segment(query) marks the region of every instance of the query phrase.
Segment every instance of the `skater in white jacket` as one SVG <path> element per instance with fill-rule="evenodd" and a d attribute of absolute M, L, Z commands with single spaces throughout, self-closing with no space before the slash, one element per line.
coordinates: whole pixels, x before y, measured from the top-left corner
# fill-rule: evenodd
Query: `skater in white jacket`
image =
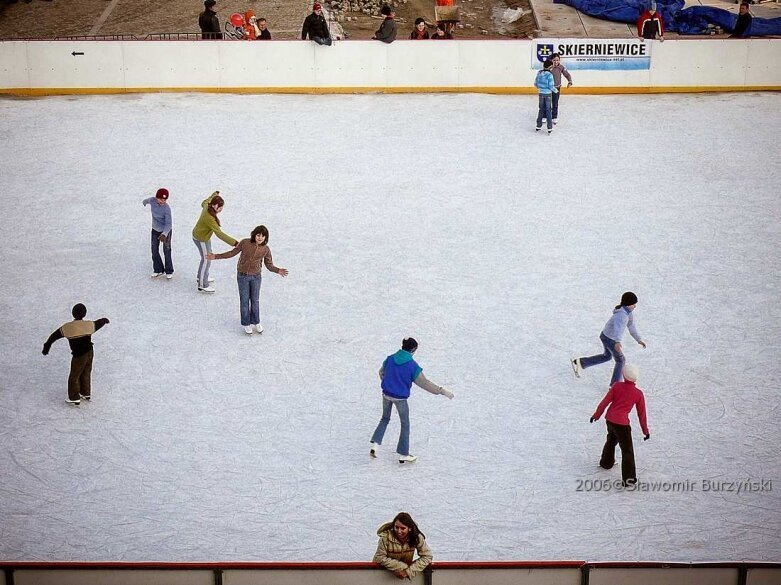
<path fill-rule="evenodd" d="M 612 315 L 604 327 L 599 337 L 604 347 L 604 353 L 588 357 L 574 358 L 571 363 L 575 376 L 579 378 L 583 369 L 614 359 L 615 363 L 609 387 L 622 379 L 622 372 L 625 362 L 621 341 L 625 330 L 629 330 L 631 336 L 645 349 L 647 345 L 641 338 L 634 324 L 633 312 L 638 302 L 636 294 L 632 292 L 626 292 L 622 295 L 620 304 L 615 307 Z"/>

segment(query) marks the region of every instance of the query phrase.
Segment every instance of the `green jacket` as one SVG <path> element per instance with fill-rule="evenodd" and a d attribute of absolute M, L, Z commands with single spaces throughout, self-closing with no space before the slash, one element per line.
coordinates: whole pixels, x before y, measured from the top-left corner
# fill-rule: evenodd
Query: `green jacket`
<path fill-rule="evenodd" d="M 204 242 L 208 241 L 211 237 L 214 234 L 226 243 L 233 246 L 238 242 L 236 240 L 222 231 L 214 216 L 208 212 L 208 205 L 215 194 L 212 194 L 202 202 L 202 212 L 192 232 L 193 238 L 199 241 Z"/>

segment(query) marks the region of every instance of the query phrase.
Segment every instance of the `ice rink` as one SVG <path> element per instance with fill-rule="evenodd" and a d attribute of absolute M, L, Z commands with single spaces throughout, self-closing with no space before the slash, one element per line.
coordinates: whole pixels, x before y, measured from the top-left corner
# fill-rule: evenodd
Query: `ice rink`
<path fill-rule="evenodd" d="M 0 391 L 0 558 L 7 560 L 238 561 L 367 561 L 374 555 L 377 527 L 404 509 L 417 520 L 438 560 L 781 560 L 781 188 L 781 94 L 563 96 L 554 135 L 534 132 L 537 96 L 437 95 L 254 96 L 173 94 L 0 100 L 0 191 L 4 199 Z M 613 487 L 621 472 L 597 467 L 606 425 L 588 420 L 607 389 L 612 365 L 594 367 L 575 380 L 569 357 L 602 353 L 598 335 L 624 290 L 637 292 L 636 323 L 648 349 L 624 335 L 626 358 L 639 367 L 652 437 L 646 443 L 632 414 L 638 474 L 649 490 L 630 492 Z M 264 335 L 246 336 L 239 323 L 235 259 L 212 263 L 216 294 L 196 292 L 197 252 L 190 235 L 203 199 L 218 188 L 227 202 L 220 219 L 227 234 L 242 239 L 258 224 L 268 225 L 275 264 L 291 271 L 286 280 L 264 270 L 261 295 Z M 381 413 L 378 367 L 411 334 L 421 343 L 416 357 L 428 378 L 456 393 L 453 401 L 414 388 L 410 403 L 414 464 L 399 465 L 393 453 L 399 429 L 395 412 L 378 460 L 368 458 L 369 439 Z M 65 403 L 70 352 L 64 339 L 44 358 L 40 348 L 78 301 L 88 305 L 88 320 L 106 316 L 112 322 L 94 335 L 93 400 L 76 408 Z M 171 190 L 175 278 L 151 280 L 150 212 L 140 203 L 162 186 Z M 215 237 L 215 251 L 229 249 Z"/>

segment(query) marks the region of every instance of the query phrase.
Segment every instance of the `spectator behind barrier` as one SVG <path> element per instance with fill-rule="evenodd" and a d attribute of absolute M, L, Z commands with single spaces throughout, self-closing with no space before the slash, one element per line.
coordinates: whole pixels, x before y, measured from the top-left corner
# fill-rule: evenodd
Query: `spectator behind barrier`
<path fill-rule="evenodd" d="M 750 30 L 753 18 L 749 10 L 749 6 L 748 2 L 741 2 L 739 9 L 739 13 L 735 27 L 729 38 L 748 38 L 750 35 Z"/>
<path fill-rule="evenodd" d="M 217 0 L 205 0 L 204 5 L 204 10 L 199 17 L 199 24 L 202 34 L 202 39 L 223 39 L 219 20 L 214 9 Z"/>
<path fill-rule="evenodd" d="M 267 27 L 267 19 L 262 17 L 257 20 L 257 24 L 259 32 L 258 37 L 257 35 L 257 40 L 271 40 L 271 34 Z"/>
<path fill-rule="evenodd" d="M 438 22 L 436 26 L 436 31 L 431 37 L 432 40 L 450 40 L 454 39 L 452 32 L 452 27 L 448 26 L 447 24 L 442 22 Z"/>
<path fill-rule="evenodd" d="M 306 40 L 307 36 L 313 41 L 320 45 L 326 45 L 330 46 L 332 42 L 328 26 L 322 14 L 322 6 L 318 3 L 313 4 L 313 12 L 305 18 L 303 25 L 301 36 L 301 40 Z"/>
<path fill-rule="evenodd" d="M 430 37 L 429 33 L 426 26 L 425 20 L 422 18 L 417 18 L 415 21 L 415 26 L 409 37 L 412 40 L 420 40 L 429 39 Z"/>
<path fill-rule="evenodd" d="M 657 7 L 656 2 L 652 0 L 650 4 L 650 9 L 641 14 L 637 22 L 638 36 L 640 38 L 651 40 L 658 38 L 663 42 L 664 40 L 664 26 L 661 14 L 657 12 Z"/>
<path fill-rule="evenodd" d="M 256 40 L 260 33 L 256 22 L 256 18 L 253 11 L 249 10 L 244 13 L 243 38 L 245 40 Z"/>
<path fill-rule="evenodd" d="M 391 572 L 399 579 L 403 580 L 407 579 L 412 580 L 432 562 L 433 556 L 431 551 L 426 542 L 425 537 L 409 514 L 401 511 L 393 520 L 382 525 L 378 530 L 379 541 L 373 561 Z M 416 550 L 419 558 L 413 561 Z"/>
<path fill-rule="evenodd" d="M 375 33 L 372 40 L 379 40 L 390 45 L 396 38 L 397 34 L 397 25 L 394 19 L 395 17 L 395 13 L 391 7 L 387 5 L 384 5 L 381 10 L 381 14 L 385 17 L 379 29 Z"/>

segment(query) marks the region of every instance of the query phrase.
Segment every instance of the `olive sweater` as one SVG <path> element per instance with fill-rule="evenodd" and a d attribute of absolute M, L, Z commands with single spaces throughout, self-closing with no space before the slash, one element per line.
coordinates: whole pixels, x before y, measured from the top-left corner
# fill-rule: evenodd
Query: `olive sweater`
<path fill-rule="evenodd" d="M 202 212 L 192 232 L 192 237 L 196 240 L 203 242 L 208 241 L 213 234 L 231 246 L 235 246 L 238 241 L 226 234 L 222 231 L 216 219 L 209 211 L 209 204 L 211 200 L 217 193 L 215 192 L 201 203 Z"/>

